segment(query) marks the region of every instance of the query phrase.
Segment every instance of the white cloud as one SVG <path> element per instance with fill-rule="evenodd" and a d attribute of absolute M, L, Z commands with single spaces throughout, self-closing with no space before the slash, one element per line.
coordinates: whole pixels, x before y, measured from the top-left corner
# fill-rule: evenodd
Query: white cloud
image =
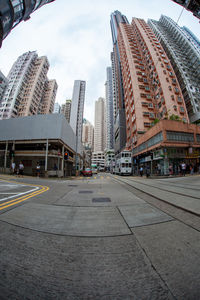
<path fill-rule="evenodd" d="M 62 103 L 68 98 L 72 98 L 73 84 L 76 79 L 86 80 L 85 116 L 89 121 L 94 122 L 94 104 L 97 99 L 105 94 L 104 87 L 106 76 L 106 67 L 110 65 L 110 53 L 112 50 L 112 41 L 110 27 L 110 15 L 113 11 L 118 10 L 127 17 L 130 22 L 133 17 L 138 17 L 146 20 L 150 18 L 158 20 L 161 14 L 166 15 L 177 21 L 183 8 L 169 0 L 150 0 L 123 0 L 104 0 L 100 1 L 90 0 L 81 1 L 81 0 L 68 1 L 62 0 L 56 0 L 56 1 L 43 7 L 37 11 L 33 13 L 29 21 L 20 23 L 8 36 L 4 41 L 0 53 L 0 69 L 6 76 L 17 57 L 27 51 L 31 51 L 36 50 L 39 56 L 46 55 L 50 63 L 50 69 L 47 76 L 51 79 L 56 79 L 59 86 L 57 96 L 57 102 Z M 199 26 L 199 22 L 191 13 L 184 10 L 179 22 L 180 26 L 187 25 L 200 39 Z"/>

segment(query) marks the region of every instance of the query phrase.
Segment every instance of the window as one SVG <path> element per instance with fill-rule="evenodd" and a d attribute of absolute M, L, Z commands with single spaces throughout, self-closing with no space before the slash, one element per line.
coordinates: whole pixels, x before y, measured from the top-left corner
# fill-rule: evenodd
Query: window
<path fill-rule="evenodd" d="M 184 142 L 194 142 L 194 137 L 193 133 L 176 132 L 169 131 L 167 131 L 167 140 L 177 141 Z"/>

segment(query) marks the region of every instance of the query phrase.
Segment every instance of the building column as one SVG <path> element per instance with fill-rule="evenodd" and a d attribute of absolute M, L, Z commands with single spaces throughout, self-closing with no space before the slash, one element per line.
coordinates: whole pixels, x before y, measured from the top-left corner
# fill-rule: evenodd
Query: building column
<path fill-rule="evenodd" d="M 48 140 L 47 138 L 46 145 L 46 149 L 45 162 L 45 174 L 46 174 L 48 167 Z"/>
<path fill-rule="evenodd" d="M 62 147 L 62 154 L 61 167 L 62 176 L 64 177 L 64 154 L 65 150 L 64 149 L 64 144 Z"/>
<path fill-rule="evenodd" d="M 8 141 L 6 141 L 5 155 L 4 158 L 4 173 L 6 173 L 6 169 L 7 159 L 8 145 Z"/>

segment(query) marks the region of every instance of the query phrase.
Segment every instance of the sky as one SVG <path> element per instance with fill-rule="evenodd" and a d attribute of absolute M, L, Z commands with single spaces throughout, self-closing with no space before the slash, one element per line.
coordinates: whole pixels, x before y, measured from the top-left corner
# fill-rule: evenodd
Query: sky
<path fill-rule="evenodd" d="M 133 17 L 141 18 L 146 21 L 149 19 L 159 20 L 161 14 L 170 17 L 181 26 L 187 26 L 200 40 L 200 21 L 185 9 L 182 12 L 182 7 L 170 0 L 94 0 L 75 0 L 71 1 L 61 0 L 57 0 L 44 6 L 33 13 L 28 21 L 22 22 L 13 29 L 3 42 L 0 52 L 0 69 L 6 77 L 10 69 L 19 56 L 28 51 L 37 51 L 39 56 L 47 55 L 50 65 L 48 73 L 48 79 L 56 79 L 58 86 L 56 101 L 60 104 L 64 104 L 66 99 L 72 99 L 74 80 L 86 80 L 86 90 L 84 112 L 84 117 L 94 125 L 94 111 L 95 101 L 100 97 L 105 97 L 106 67 L 111 66 L 110 55 L 112 48 L 112 39 L 110 27 L 110 16 L 113 11 L 118 10 L 127 17 L 130 24 Z"/>

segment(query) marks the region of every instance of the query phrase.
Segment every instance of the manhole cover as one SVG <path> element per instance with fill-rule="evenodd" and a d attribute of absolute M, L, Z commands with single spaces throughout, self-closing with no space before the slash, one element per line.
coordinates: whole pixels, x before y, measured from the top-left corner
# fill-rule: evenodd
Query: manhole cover
<path fill-rule="evenodd" d="M 79 191 L 79 193 L 85 194 L 89 194 L 93 193 L 93 191 L 89 191 L 85 190 L 86 191 Z"/>
<path fill-rule="evenodd" d="M 77 185 L 67 185 L 70 187 L 77 187 Z"/>
<path fill-rule="evenodd" d="M 93 197 L 92 202 L 111 202 L 111 199 L 109 198 L 94 198 Z"/>

